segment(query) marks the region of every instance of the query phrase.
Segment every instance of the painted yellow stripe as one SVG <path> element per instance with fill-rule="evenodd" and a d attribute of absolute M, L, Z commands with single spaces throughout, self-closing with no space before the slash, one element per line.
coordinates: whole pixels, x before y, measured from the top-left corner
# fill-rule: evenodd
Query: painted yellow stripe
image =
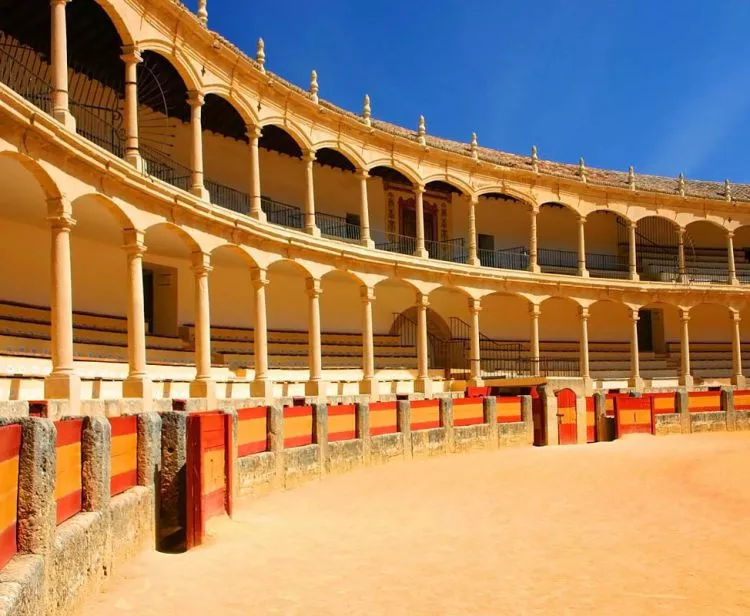
<path fill-rule="evenodd" d="M 339 415 L 329 416 L 328 421 L 329 423 L 328 428 L 329 434 L 334 434 L 342 432 L 348 432 L 355 431 L 356 425 L 356 421 L 354 413 L 349 415 Z"/>
<path fill-rule="evenodd" d="M 125 454 L 129 454 L 137 451 L 137 434 L 125 434 L 111 438 L 111 453 L 113 457 Z"/>
<path fill-rule="evenodd" d="M 734 400 L 736 406 L 750 406 L 750 394 L 742 394 L 738 395 L 735 395 Z"/>
<path fill-rule="evenodd" d="M 137 469 L 137 435 L 122 435 L 112 439 L 111 474 L 113 477 L 125 472 Z"/>
<path fill-rule="evenodd" d="M 439 420 L 439 408 L 437 405 L 433 407 L 411 408 L 411 423 L 413 424 L 431 422 L 435 422 Z"/>
<path fill-rule="evenodd" d="M 17 515 L 18 485 L 19 475 L 18 476 L 19 464 L 19 459 L 15 457 L 0 463 L 0 532 L 16 521 Z"/>
<path fill-rule="evenodd" d="M 17 489 L 18 481 L 18 469 L 19 463 L 17 455 L 16 457 L 0 462 L 0 495 L 12 489 Z"/>
<path fill-rule="evenodd" d="M 209 494 L 225 486 L 225 449 L 216 449 L 204 453 L 203 460 L 204 465 L 203 474 L 203 494 Z"/>
<path fill-rule="evenodd" d="M 370 426 L 377 428 L 387 426 L 396 426 L 397 414 L 395 409 L 392 410 L 383 410 L 371 413 L 370 414 Z"/>
<path fill-rule="evenodd" d="M 81 445 L 79 441 L 56 449 L 57 451 L 56 458 L 57 472 L 55 490 L 55 498 L 58 499 L 67 495 L 81 488 Z"/>
<path fill-rule="evenodd" d="M 261 419 L 243 420 L 238 423 L 238 444 L 241 445 L 248 443 L 261 441 L 267 439 L 267 427 L 266 418 Z"/>
<path fill-rule="evenodd" d="M 653 398 L 653 405 L 655 409 L 674 409 L 674 398 Z"/>
<path fill-rule="evenodd" d="M 301 436 L 305 436 L 312 433 L 312 416 L 307 416 L 303 417 L 298 417 L 286 418 L 284 421 L 284 438 L 286 439 Z"/>
<path fill-rule="evenodd" d="M 649 410 L 620 411 L 620 424 L 627 425 L 651 425 L 651 414 Z"/>
<path fill-rule="evenodd" d="M 688 396 L 688 405 L 689 409 L 698 408 L 702 408 L 711 407 L 720 408 L 720 394 L 710 396 L 702 396 L 698 397 Z"/>
<path fill-rule="evenodd" d="M 484 415 L 483 410 L 483 405 L 480 403 L 476 403 L 472 404 L 453 406 L 453 413 L 454 419 L 476 419 L 478 418 L 483 419 Z"/>
<path fill-rule="evenodd" d="M 594 426 L 595 424 L 595 413 L 592 411 L 587 411 L 586 416 L 587 426 Z"/>
<path fill-rule="evenodd" d="M 507 417 L 509 416 L 516 417 L 520 416 L 521 412 L 521 406 L 520 401 L 504 401 L 497 404 L 497 415 L 500 417 Z"/>

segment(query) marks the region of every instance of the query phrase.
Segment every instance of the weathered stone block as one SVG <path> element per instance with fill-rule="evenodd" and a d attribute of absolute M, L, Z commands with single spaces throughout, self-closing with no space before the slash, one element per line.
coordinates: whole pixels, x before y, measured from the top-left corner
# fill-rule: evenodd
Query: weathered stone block
<path fill-rule="evenodd" d="M 111 551 L 110 566 L 113 571 L 130 560 L 144 549 L 154 549 L 156 544 L 156 532 L 153 487 L 136 486 L 111 499 L 109 516 L 111 525 Z"/>
<path fill-rule="evenodd" d="M 683 433 L 683 424 L 681 415 L 677 413 L 672 414 L 661 414 L 655 415 L 655 435 L 660 436 L 674 435 Z"/>
<path fill-rule="evenodd" d="M 735 411 L 735 426 L 736 430 L 750 430 L 750 411 Z"/>
<path fill-rule="evenodd" d="M 0 570 L 0 613 L 4 616 L 29 616 L 45 614 L 45 570 L 43 556 L 27 554 L 29 555 L 16 555 L 5 567 Z"/>
<path fill-rule="evenodd" d="M 398 459 L 404 459 L 405 454 L 404 447 L 404 439 L 401 433 L 380 435 L 371 437 L 370 444 L 370 464 L 375 465 L 383 464 Z"/>
<path fill-rule="evenodd" d="M 526 424 L 522 422 L 516 423 L 503 423 L 498 425 L 498 443 L 499 447 L 517 447 L 529 445 L 528 441 L 528 437 Z"/>
<path fill-rule="evenodd" d="M 161 415 L 162 424 L 161 445 L 161 474 L 159 490 L 160 535 L 163 539 L 170 536 L 175 532 L 185 528 L 186 505 L 185 501 L 186 493 L 187 423 L 187 415 L 182 412 L 169 411 Z"/>
<path fill-rule="evenodd" d="M 412 457 L 428 457 L 440 455 L 447 453 L 447 432 L 445 428 L 436 428 L 411 432 L 411 447 Z"/>
<path fill-rule="evenodd" d="M 28 417 L 29 413 L 29 405 L 28 401 L 22 400 L 12 400 L 8 401 L 0 401 L 0 417 L 7 418 L 13 418 Z"/>
<path fill-rule="evenodd" d="M 477 424 L 475 425 L 455 427 L 453 431 L 453 440 L 454 442 L 453 451 L 458 452 L 466 452 L 476 450 L 486 449 L 490 447 L 491 443 L 490 435 L 491 431 L 490 425 L 486 424 Z"/>
<path fill-rule="evenodd" d="M 360 467 L 364 464 L 364 452 L 363 441 L 359 439 L 352 439 L 352 440 L 333 442 L 328 445 L 328 457 L 325 463 L 324 472 L 328 474 L 335 474 L 347 472 Z"/>
<path fill-rule="evenodd" d="M 691 432 L 705 432 L 726 431 L 726 413 L 722 411 L 718 412 L 690 413 L 691 425 Z"/>
<path fill-rule="evenodd" d="M 307 446 L 294 448 L 284 450 L 284 488 L 290 488 L 314 479 L 319 479 L 321 475 L 320 446 L 317 444 Z"/>
<path fill-rule="evenodd" d="M 241 496 L 260 496 L 273 490 L 276 484 L 276 474 L 277 470 L 276 463 L 277 454 L 269 451 L 238 458 L 237 463 L 238 489 Z"/>
<path fill-rule="evenodd" d="M 81 446 L 82 462 L 82 511 L 105 511 L 109 506 L 110 499 L 111 455 L 111 427 L 108 419 L 104 417 L 85 416 L 83 422 L 83 426 Z"/>

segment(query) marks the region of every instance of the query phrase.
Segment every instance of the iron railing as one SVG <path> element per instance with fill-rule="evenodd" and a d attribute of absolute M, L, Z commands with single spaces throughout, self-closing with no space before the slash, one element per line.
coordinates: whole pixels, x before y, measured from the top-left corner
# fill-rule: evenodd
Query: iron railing
<path fill-rule="evenodd" d="M 296 229 L 304 229 L 305 224 L 304 215 L 300 208 L 273 200 L 262 196 L 261 201 L 261 209 L 266 215 L 268 222 L 289 228 Z"/>
<path fill-rule="evenodd" d="M 122 116 L 119 110 L 85 104 L 78 101 L 70 100 L 69 109 L 76 121 L 76 132 L 88 140 L 118 157 L 122 158 L 125 151 L 125 138 L 122 127 Z"/>
<path fill-rule="evenodd" d="M 43 77 L 49 72 L 49 65 L 41 61 L 36 51 L 31 48 L 20 44 L 0 31 L 0 80 L 25 99 L 48 114 L 52 113 L 52 85 Z"/>
<path fill-rule="evenodd" d="M 529 256 L 526 247 L 514 247 L 510 248 L 493 250 L 483 249 L 478 249 L 477 253 L 481 265 L 487 267 L 518 270 L 527 270 L 529 266 Z"/>
<path fill-rule="evenodd" d="M 183 190 L 188 191 L 190 187 L 192 173 L 189 168 L 176 162 L 163 152 L 141 145 L 140 148 L 140 154 L 144 164 L 144 171 L 148 174 L 156 178 Z"/>
<path fill-rule="evenodd" d="M 414 255 L 416 248 L 416 238 L 392 233 L 384 233 L 373 229 L 372 236 L 375 242 L 376 249 L 394 253 L 409 255 Z"/>
<path fill-rule="evenodd" d="M 465 242 L 464 238 L 455 238 L 441 241 L 425 240 L 425 247 L 430 258 L 444 261 L 460 263 L 465 263 L 466 259 Z"/>
<path fill-rule="evenodd" d="M 482 359 L 481 364 L 482 377 L 508 378 L 531 377 L 535 376 L 544 377 L 569 377 L 574 378 L 580 376 L 580 366 L 578 358 L 547 358 L 543 357 L 537 358 L 523 357 L 515 359 L 492 358 Z"/>
<path fill-rule="evenodd" d="M 205 187 L 210 195 L 211 203 L 241 214 L 249 215 L 249 195 L 239 190 L 223 185 L 211 180 L 206 179 L 204 182 Z"/>
<path fill-rule="evenodd" d="M 348 241 L 359 241 L 361 237 L 360 225 L 349 223 L 346 218 L 321 212 L 315 212 L 316 225 L 323 236 Z"/>

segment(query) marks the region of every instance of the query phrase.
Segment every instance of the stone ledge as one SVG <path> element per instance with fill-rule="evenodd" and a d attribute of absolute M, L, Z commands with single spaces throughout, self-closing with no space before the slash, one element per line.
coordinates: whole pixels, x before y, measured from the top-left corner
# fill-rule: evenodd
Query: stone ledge
<path fill-rule="evenodd" d="M 350 471 L 363 466 L 364 464 L 364 445 L 362 439 L 354 439 L 350 440 L 329 443 L 328 448 L 328 456 L 325 462 L 324 472 L 327 474 L 338 474 Z"/>
<path fill-rule="evenodd" d="M 486 449 L 491 447 L 490 436 L 490 426 L 487 424 L 477 424 L 468 426 L 458 426 L 454 428 L 454 451 L 458 453 Z"/>
<path fill-rule="evenodd" d="M 669 414 L 659 414 L 654 416 L 655 436 L 664 436 L 682 434 L 681 418 L 679 413 L 671 413 Z"/>
<path fill-rule="evenodd" d="M 134 557 L 145 548 L 155 548 L 156 530 L 154 523 L 155 513 L 154 489 L 141 486 L 136 486 L 112 498 L 110 506 L 111 534 L 111 557 L 110 570 L 112 571 Z"/>
<path fill-rule="evenodd" d="M 16 555 L 0 572 L 0 613 L 4 616 L 21 616 L 43 614 L 45 601 L 44 592 L 44 561 L 42 556 L 28 554 L 26 555 Z"/>
<path fill-rule="evenodd" d="M 411 452 L 413 457 L 426 457 L 447 454 L 447 432 L 445 427 L 431 429 L 415 431 L 410 432 L 411 440 Z"/>
<path fill-rule="evenodd" d="M 248 495 L 254 497 L 269 493 L 275 488 L 276 478 L 276 452 L 263 452 L 237 458 L 238 491 L 240 496 Z"/>

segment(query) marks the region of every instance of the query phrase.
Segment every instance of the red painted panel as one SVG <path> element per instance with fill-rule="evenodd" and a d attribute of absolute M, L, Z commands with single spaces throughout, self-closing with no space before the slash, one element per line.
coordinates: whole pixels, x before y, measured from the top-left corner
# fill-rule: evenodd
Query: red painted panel
<path fill-rule="evenodd" d="M 467 398 L 488 397 L 491 391 L 491 387 L 484 386 L 482 387 L 467 387 L 465 394 Z"/>
<path fill-rule="evenodd" d="M 369 405 L 370 417 L 369 415 L 370 436 L 398 433 L 397 418 L 397 402 L 376 402 Z"/>
<path fill-rule="evenodd" d="M 564 389 L 557 393 L 558 437 L 560 445 L 577 444 L 576 395 L 571 389 Z"/>
<path fill-rule="evenodd" d="M 618 438 L 630 434 L 640 433 L 645 434 L 649 434 L 653 433 L 653 415 L 651 411 L 651 400 L 647 397 L 640 397 L 618 396 L 615 400 L 615 409 L 616 433 Z"/>
<path fill-rule="evenodd" d="M 721 393 L 718 391 L 703 391 L 701 392 L 690 392 L 688 396 L 689 412 L 717 412 L 721 411 Z"/>
<path fill-rule="evenodd" d="M 19 424 L 0 427 L 0 468 L 4 469 L 4 473 L 0 480 L 0 570 L 17 552 L 17 525 L 19 470 L 19 464 L 22 434 L 22 429 Z"/>
<path fill-rule="evenodd" d="M 587 443 L 592 443 L 597 442 L 597 432 L 596 419 L 595 402 L 593 396 L 586 397 L 586 409 Z"/>

